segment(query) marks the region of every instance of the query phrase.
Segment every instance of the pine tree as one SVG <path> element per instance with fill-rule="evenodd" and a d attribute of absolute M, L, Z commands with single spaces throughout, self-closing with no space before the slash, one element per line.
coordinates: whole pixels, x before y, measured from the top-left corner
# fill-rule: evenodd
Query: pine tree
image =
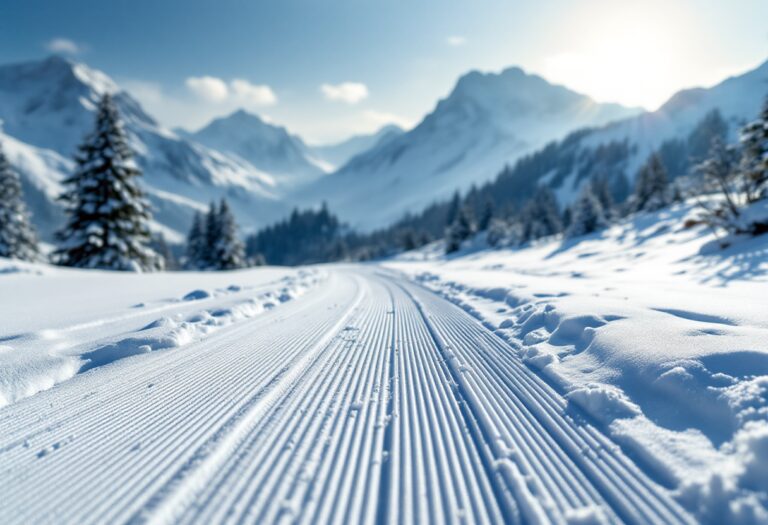
<path fill-rule="evenodd" d="M 532 240 L 548 236 L 554 235 L 562 231 L 562 224 L 556 198 L 553 192 L 548 187 L 540 187 L 531 199 L 526 205 L 521 214 L 521 222 L 523 223 L 524 235 L 524 240 Z"/>
<path fill-rule="evenodd" d="M 218 239 L 221 237 L 220 217 L 219 210 L 215 202 L 211 201 L 205 220 L 205 248 L 200 259 L 201 263 L 201 269 L 219 269 L 218 260 L 216 252 Z"/>
<path fill-rule="evenodd" d="M 35 261 L 40 259 L 40 255 L 36 231 L 30 222 L 29 215 L 23 199 L 21 183 L 19 176 L 12 168 L 5 155 L 0 144 L 0 257 L 4 257 L 28 261 Z"/>
<path fill-rule="evenodd" d="M 149 247 L 150 233 L 148 226 L 150 219 L 149 205 L 137 182 L 141 173 L 132 160 L 132 154 L 115 104 L 108 94 L 99 102 L 94 130 L 79 148 L 75 173 L 64 181 L 67 189 L 61 197 L 68 214 L 67 225 L 57 235 L 61 244 L 53 257 L 58 264 L 83 268 L 96 268 L 127 271 L 145 271 L 162 269 L 162 259 Z"/>
<path fill-rule="evenodd" d="M 667 174 L 658 155 L 654 153 L 641 168 L 639 172 L 634 194 L 632 195 L 631 211 L 636 212 L 644 211 L 649 212 L 655 211 L 665 207 L 669 204 L 669 197 L 668 193 L 669 185 Z"/>
<path fill-rule="evenodd" d="M 611 194 L 614 203 L 624 203 L 629 196 L 632 190 L 628 179 L 624 171 L 620 171 L 613 176 L 610 186 Z M 618 215 L 622 210 L 620 206 L 615 206 L 614 212 Z"/>
<path fill-rule="evenodd" d="M 718 139 L 713 140 L 708 158 L 696 168 L 703 177 L 706 191 L 719 193 L 721 199 L 713 200 L 698 200 L 702 212 L 700 219 L 714 230 L 721 229 L 728 233 L 737 234 L 759 235 L 768 232 L 768 219 L 760 215 L 751 216 L 744 213 L 755 201 L 766 197 L 767 183 L 765 171 L 761 171 L 768 160 L 760 156 L 761 147 L 768 147 L 760 144 L 759 136 L 762 131 L 759 123 L 751 123 L 744 128 L 742 135 L 741 159 L 738 159 L 738 149 L 734 147 L 727 147 Z M 763 119 L 768 118 L 764 109 Z"/>
<path fill-rule="evenodd" d="M 747 202 L 750 203 L 768 197 L 768 99 L 766 99 L 760 115 L 757 120 L 749 124 L 743 128 L 740 139 L 742 150 L 742 156 L 740 170 Z"/>
<path fill-rule="evenodd" d="M 458 191 L 456 191 L 453 196 L 449 204 L 447 212 L 446 221 L 446 226 L 449 227 L 454 223 L 459 213 L 461 206 L 461 201 L 460 196 Z"/>
<path fill-rule="evenodd" d="M 411 251 L 419 247 L 418 239 L 415 232 L 412 228 L 408 228 L 402 233 L 401 240 L 401 244 L 404 251 Z"/>
<path fill-rule="evenodd" d="M 259 253 L 252 254 L 247 260 L 247 266 L 251 267 L 255 267 L 264 266 L 267 264 L 265 259 L 263 255 Z"/>
<path fill-rule="evenodd" d="M 492 201 L 487 197 L 484 202 L 483 208 L 478 225 L 478 231 L 486 231 L 488 228 L 494 216 L 494 206 Z"/>
<path fill-rule="evenodd" d="M 715 140 L 726 141 L 728 132 L 728 125 L 721 113 L 717 108 L 709 111 L 690 133 L 687 140 L 687 151 L 691 161 L 695 164 L 702 162 L 708 158 L 712 144 Z"/>
<path fill-rule="evenodd" d="M 234 216 L 232 213 L 226 200 L 222 199 L 217 213 L 216 228 L 218 234 L 213 247 L 213 268 L 220 270 L 230 270 L 243 268 L 246 266 L 244 246 L 238 235 L 238 231 Z"/>
<path fill-rule="evenodd" d="M 150 245 L 153 250 L 161 257 L 164 262 L 164 270 L 178 270 L 178 262 L 166 240 L 164 234 L 160 233 L 153 236 Z"/>
<path fill-rule="evenodd" d="M 604 176 L 594 177 L 591 183 L 591 190 L 593 194 L 598 200 L 602 208 L 606 220 L 612 219 L 614 215 L 615 202 L 613 198 L 608 178 Z"/>
<path fill-rule="evenodd" d="M 208 253 L 207 235 L 204 216 L 199 212 L 196 212 L 193 219 L 193 223 L 187 237 L 187 242 L 184 267 L 188 270 L 197 270 L 204 269 L 207 265 L 206 256 Z"/>
<path fill-rule="evenodd" d="M 562 216 L 562 227 L 565 232 L 570 226 L 572 222 L 572 211 L 571 207 L 565 207 Z"/>
<path fill-rule="evenodd" d="M 602 206 L 599 199 L 594 194 L 591 185 L 587 185 L 572 206 L 571 219 L 571 223 L 565 233 L 566 237 L 572 238 L 594 232 L 605 227 L 607 223 Z"/>
<path fill-rule="evenodd" d="M 476 226 L 470 209 L 465 206 L 460 208 L 458 213 L 452 225 L 447 229 L 446 236 L 446 253 L 452 253 L 459 250 L 463 241 L 471 237 L 476 232 Z"/>

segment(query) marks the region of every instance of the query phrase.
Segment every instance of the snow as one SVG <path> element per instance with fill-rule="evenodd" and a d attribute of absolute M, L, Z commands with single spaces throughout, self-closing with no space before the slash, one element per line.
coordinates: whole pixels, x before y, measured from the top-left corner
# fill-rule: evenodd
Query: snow
<path fill-rule="evenodd" d="M 226 154 L 185 139 L 162 127 L 143 111 L 140 105 L 103 73 L 60 57 L 51 57 L 46 60 L 0 66 L 0 119 L 3 123 L 1 136 L 9 158 L 21 174 L 26 186 L 37 190 L 27 197 L 36 224 L 45 238 L 50 239 L 60 221 L 61 211 L 56 199 L 60 191 L 60 183 L 73 169 L 72 157 L 85 136 L 92 129 L 97 100 L 104 92 L 113 93 L 130 138 L 130 146 L 137 153 L 136 162 L 144 173 L 143 183 L 155 209 L 153 230 L 169 231 L 169 237 L 178 238 L 185 234 L 195 210 L 206 205 L 211 200 L 227 196 L 242 223 L 248 230 L 286 215 L 290 207 L 276 199 L 274 177 L 236 156 Z"/>
<path fill-rule="evenodd" d="M 198 131 L 187 135 L 190 139 L 217 150 L 235 155 L 263 172 L 271 174 L 275 181 L 275 185 L 283 192 L 313 181 L 326 174 L 313 159 L 309 149 L 299 137 L 290 134 L 285 128 L 268 123 L 257 116 L 241 109 L 230 115 L 216 119 Z"/>
<path fill-rule="evenodd" d="M 316 145 L 310 146 L 313 155 L 320 159 L 330 168 L 324 171 L 332 172 L 343 166 L 354 157 L 370 149 L 375 146 L 377 147 L 394 138 L 402 134 L 404 130 L 394 124 L 387 124 L 374 133 L 365 135 L 356 135 L 339 143 L 322 145 Z"/>
<path fill-rule="evenodd" d="M 768 416 L 768 320 L 765 316 L 765 298 L 768 293 L 768 236 L 739 240 L 724 250 L 711 250 L 711 232 L 702 228 L 684 229 L 685 219 L 697 213 L 694 204 L 683 204 L 656 213 L 639 215 L 599 233 L 573 239 L 549 239 L 520 250 L 467 250 L 447 260 L 433 247 L 386 263 L 454 302 L 507 340 L 521 359 L 564 393 L 566 400 L 597 421 L 616 441 L 678 489 L 680 501 L 708 523 L 749 523 L 768 520 L 768 498 L 760 458 L 764 458 Z"/>
<path fill-rule="evenodd" d="M 72 170 L 71 156 L 92 124 L 96 101 L 103 92 L 114 93 L 144 176 L 143 181 L 155 211 L 153 228 L 176 240 L 185 234 L 195 210 L 226 195 L 246 233 L 286 216 L 294 205 L 315 206 L 325 199 L 336 214 L 356 228 L 372 229 L 401 218 L 406 211 L 416 212 L 438 199 L 446 199 L 456 190 L 493 179 L 505 165 L 584 126 L 604 126 L 579 138 L 575 153 L 610 142 L 628 140 L 631 153 L 626 172 L 631 178 L 650 152 L 667 139 L 684 137 L 709 110 L 719 107 L 734 133 L 742 123 L 756 116 L 764 94 L 768 64 L 708 89 L 682 91 L 658 111 L 634 116 L 638 110 L 596 102 L 513 67 L 497 74 L 472 72 L 461 78 L 454 89 L 416 128 L 404 133 L 388 128 L 332 146 L 308 146 L 296 135 L 242 111 L 218 120 L 194 134 L 163 128 L 127 93 L 104 73 L 58 56 L 40 61 L 0 66 L 0 116 L 10 157 L 35 195 L 27 195 L 37 227 L 49 241 L 62 212 L 55 200 L 61 180 Z M 575 199 L 585 181 L 572 172 L 554 189 L 561 204 Z M 542 173 L 541 183 L 555 175 Z"/>
<path fill-rule="evenodd" d="M 254 273 L 202 274 L 210 289 L 193 288 L 202 275 L 192 272 L 139 277 L 135 275 L 95 271 L 81 272 L 0 259 L 0 283 L 4 296 L 16 298 L 0 304 L 0 406 L 28 397 L 88 370 L 137 354 L 182 347 L 228 325 L 250 318 L 300 296 L 324 278 L 322 273 L 291 270 L 267 269 Z M 46 300 L 40 303 L 40 292 L 45 293 Z"/>
<path fill-rule="evenodd" d="M 605 124 L 614 120 L 636 114 L 637 110 L 610 104 L 601 104 L 561 86 L 550 84 L 540 77 L 524 73 L 520 68 L 510 68 L 499 73 L 471 72 L 460 78 L 452 92 L 413 130 L 379 143 L 352 159 L 339 170 L 297 193 L 296 199 L 313 204 L 326 200 L 331 208 L 354 227 L 372 229 L 399 220 L 407 211 L 416 212 L 439 199 L 447 200 L 456 189 L 465 190 L 472 184 L 481 184 L 494 178 L 505 165 L 578 128 Z"/>
<path fill-rule="evenodd" d="M 625 171 L 631 182 L 644 162 L 665 140 L 685 138 L 708 112 L 718 108 L 729 126 L 729 142 L 736 142 L 739 131 L 744 124 L 753 120 L 760 112 L 765 96 L 768 77 L 768 60 L 754 69 L 737 76 L 730 77 L 712 87 L 683 90 L 677 93 L 657 111 L 645 113 L 608 124 L 587 134 L 580 142 L 581 149 L 592 148 L 615 141 L 629 141 L 631 154 Z M 564 178 L 558 189 L 558 200 L 562 203 L 571 202 L 578 194 L 581 185 L 575 172 Z"/>
<path fill-rule="evenodd" d="M 482 237 L 446 259 L 440 242 L 383 264 L 254 269 L 230 272 L 131 274 L 66 269 L 0 259 L 0 521 L 4 523 L 71 522 L 305 522 L 762 523 L 768 522 L 768 325 L 764 310 L 768 283 L 768 237 L 730 237 L 724 250 L 703 227 L 683 228 L 694 206 L 682 204 L 650 214 L 643 214 L 588 236 L 544 239 L 520 250 L 488 250 Z M 212 197 L 227 195 L 247 229 L 286 210 L 281 174 L 253 166 L 247 135 L 234 153 L 218 151 L 161 127 L 103 74 L 61 59 L 0 68 L 0 116 L 5 120 L 4 147 L 25 178 L 27 195 L 47 234 L 61 221 L 53 201 L 71 167 L 70 150 L 91 124 L 96 94 L 116 92 L 155 213 L 153 228 L 180 240 L 194 211 L 203 210 Z M 503 163 L 577 125 L 604 122 L 627 110 L 595 103 L 514 68 L 497 75 L 471 73 L 414 131 L 383 137 L 323 183 L 361 225 L 391 218 L 470 181 L 491 177 Z M 767 66 L 712 88 L 681 93 L 658 112 L 626 120 L 585 135 L 586 145 L 627 137 L 640 146 L 632 164 L 664 138 L 686 132 L 710 107 L 719 106 L 730 121 L 755 113 Z M 255 129 L 296 150 L 293 159 L 316 178 L 323 153 L 262 122 Z M 221 140 L 240 137 L 256 117 L 237 115 L 243 122 L 221 134 Z M 557 195 L 570 199 L 575 181 L 567 178 Z M 333 153 L 349 156 L 349 144 Z M 765 214 L 762 203 L 749 213 Z"/>
<path fill-rule="evenodd" d="M 16 300 L 0 302 L 0 382 L 4 405 L 0 413 L 0 517 L 8 524 L 54 520 L 77 522 L 276 522 L 289 517 L 306 522 L 423 522 L 690 523 L 692 519 L 670 490 L 592 423 L 575 414 L 573 403 L 614 409 L 625 401 L 593 381 L 588 390 L 565 398 L 513 353 L 518 343 L 506 342 L 453 304 L 377 265 L 329 265 L 303 269 L 262 268 L 237 272 L 134 274 L 73 270 L 3 260 L 0 275 L 2 295 Z M 755 484 L 761 474 L 762 434 L 745 425 L 737 453 L 754 459 L 731 471 L 741 485 Z M 563 327 L 563 339 L 595 326 L 596 316 Z M 705 496 L 691 489 L 684 502 Z M 498 289 L 487 297 L 504 298 Z"/>

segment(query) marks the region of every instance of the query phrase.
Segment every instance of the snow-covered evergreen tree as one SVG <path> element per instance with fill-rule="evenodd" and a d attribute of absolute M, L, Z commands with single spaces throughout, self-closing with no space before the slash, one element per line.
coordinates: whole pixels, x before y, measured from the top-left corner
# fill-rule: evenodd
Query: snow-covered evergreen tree
<path fill-rule="evenodd" d="M 267 264 L 265 259 L 263 255 L 259 253 L 256 253 L 247 258 L 247 266 L 252 267 L 264 266 Z"/>
<path fill-rule="evenodd" d="M 744 127 L 740 136 L 742 155 L 740 169 L 746 200 L 749 204 L 768 197 L 768 100 L 767 98 L 758 119 Z"/>
<path fill-rule="evenodd" d="M 216 250 L 216 246 L 221 233 L 220 231 L 219 210 L 215 202 L 211 201 L 205 220 L 205 249 L 201 259 L 201 268 L 208 269 L 218 269 Z"/>
<path fill-rule="evenodd" d="M 28 261 L 35 261 L 40 259 L 40 255 L 36 231 L 30 221 L 29 214 L 23 199 L 21 183 L 19 176 L 13 169 L 8 161 L 0 143 L 0 257 L 4 257 Z"/>
<path fill-rule="evenodd" d="M 566 237 L 572 238 L 588 234 L 603 228 L 608 224 L 600 200 L 595 196 L 591 185 L 587 185 L 572 206 L 571 218 L 571 222 L 565 233 Z"/>
<path fill-rule="evenodd" d="M 591 190 L 593 194 L 599 202 L 602 208 L 605 219 L 608 220 L 612 219 L 614 215 L 615 202 L 612 193 L 608 178 L 604 176 L 594 177 L 591 183 Z"/>
<path fill-rule="evenodd" d="M 705 192 L 714 192 L 719 194 L 720 199 L 699 199 L 698 203 L 702 211 L 701 220 L 716 230 L 720 229 L 731 234 L 757 235 L 768 232 L 768 217 L 765 212 L 766 207 L 756 202 L 768 197 L 768 138 L 765 131 L 768 127 L 768 106 L 763 112 L 759 120 L 747 125 L 742 132 L 741 151 L 741 159 L 737 158 L 739 151 L 736 147 L 726 147 L 719 139 L 713 141 L 708 158 L 696 168 L 703 177 Z"/>
<path fill-rule="evenodd" d="M 562 231 L 562 223 L 556 199 L 554 194 L 548 187 L 540 187 L 532 198 L 526 205 L 523 210 L 520 217 L 524 230 L 524 236 L 525 240 L 532 240 L 556 234 Z"/>
<path fill-rule="evenodd" d="M 208 264 L 206 257 L 209 252 L 205 218 L 200 212 L 196 212 L 194 217 L 192 226 L 188 234 L 185 255 L 184 268 L 188 270 L 198 270 L 205 269 Z"/>
<path fill-rule="evenodd" d="M 244 243 L 239 238 L 238 230 L 235 219 L 226 200 L 222 199 L 216 215 L 216 230 L 217 234 L 216 239 L 213 245 L 212 262 L 213 268 L 219 270 L 230 270 L 242 268 L 246 267 Z"/>
<path fill-rule="evenodd" d="M 400 243 L 404 251 L 410 251 L 415 249 L 419 247 L 419 242 L 416 233 L 412 228 L 407 228 L 402 234 Z"/>
<path fill-rule="evenodd" d="M 479 221 L 478 226 L 478 231 L 486 231 L 494 217 L 494 211 L 495 213 L 493 202 L 489 199 L 485 199 Z"/>
<path fill-rule="evenodd" d="M 566 206 L 563 211 L 561 222 L 562 222 L 563 231 L 567 230 L 572 222 L 572 212 L 571 207 Z"/>
<path fill-rule="evenodd" d="M 486 235 L 486 240 L 490 247 L 513 247 L 518 246 L 524 242 L 522 225 L 519 221 L 511 220 L 506 220 L 496 217 L 491 220 Z"/>
<path fill-rule="evenodd" d="M 173 252 L 167 242 L 163 233 L 158 233 L 160 234 L 153 235 L 150 244 L 151 248 L 161 257 L 164 262 L 164 270 L 178 270 L 178 262 Z"/>
<path fill-rule="evenodd" d="M 658 210 L 665 207 L 669 204 L 669 183 L 667 174 L 661 160 L 657 154 L 653 154 L 641 168 L 638 174 L 635 191 L 632 197 L 630 208 L 632 212 L 640 212 L 644 211 L 649 212 Z"/>
<path fill-rule="evenodd" d="M 459 210 L 453 223 L 447 228 L 446 235 L 446 253 L 452 253 L 459 250 L 463 241 L 471 237 L 476 231 L 476 225 L 470 209 L 466 206 L 462 206 Z"/>
<path fill-rule="evenodd" d="M 141 172 L 132 160 L 133 155 L 115 105 L 110 95 L 104 95 L 99 103 L 94 131 L 87 137 L 76 157 L 77 167 L 73 175 L 64 180 L 67 189 L 61 197 L 68 214 L 67 224 L 57 235 L 61 245 L 54 254 L 54 260 L 61 265 L 85 268 L 96 268 L 127 271 L 146 271 L 162 269 L 164 261 L 149 247 L 150 233 L 148 226 L 150 219 L 149 205 L 138 183 Z"/>
<path fill-rule="evenodd" d="M 621 171 L 612 176 L 610 186 L 612 198 L 615 205 L 614 211 L 617 216 L 622 212 L 622 207 L 616 205 L 620 203 L 624 203 L 629 196 L 632 190 L 631 186 L 625 172 Z"/>
<path fill-rule="evenodd" d="M 448 207 L 446 219 L 446 227 L 453 225 L 457 218 L 461 207 L 461 200 L 458 190 L 453 195 Z"/>

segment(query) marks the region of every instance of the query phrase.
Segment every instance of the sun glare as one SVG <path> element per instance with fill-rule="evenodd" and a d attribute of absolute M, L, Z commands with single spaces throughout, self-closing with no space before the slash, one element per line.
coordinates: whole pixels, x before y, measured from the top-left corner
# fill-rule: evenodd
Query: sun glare
<path fill-rule="evenodd" d="M 575 19 L 572 33 L 562 40 L 562 50 L 545 59 L 542 70 L 547 79 L 563 83 L 579 91 L 587 93 L 600 102 L 608 101 L 654 109 L 666 100 L 679 85 L 680 72 L 674 65 L 680 57 L 681 43 L 685 42 L 680 25 L 674 23 L 674 18 L 667 9 L 663 15 L 623 5 L 600 15 L 589 13 Z"/>

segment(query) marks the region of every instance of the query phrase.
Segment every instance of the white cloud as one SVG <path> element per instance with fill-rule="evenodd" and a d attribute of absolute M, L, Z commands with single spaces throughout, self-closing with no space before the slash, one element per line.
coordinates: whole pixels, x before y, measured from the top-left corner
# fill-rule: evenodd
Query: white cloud
<path fill-rule="evenodd" d="M 273 90 L 267 85 L 256 85 L 252 84 L 246 80 L 240 79 L 233 79 L 230 84 L 231 90 L 238 101 L 248 107 L 269 106 L 273 105 L 277 102 L 277 98 Z"/>
<path fill-rule="evenodd" d="M 191 77 L 187 78 L 185 84 L 195 95 L 209 102 L 218 103 L 226 101 L 229 96 L 229 89 L 226 83 L 221 79 L 209 76 L 203 76 L 201 77 Z"/>
<path fill-rule="evenodd" d="M 274 105 L 277 101 L 277 97 L 269 85 L 255 85 L 244 79 L 234 79 L 228 83 L 222 79 L 210 76 L 188 77 L 185 82 L 187 88 L 199 98 L 207 102 L 222 105 L 251 108 Z"/>
<path fill-rule="evenodd" d="M 344 102 L 348 104 L 355 104 L 367 98 L 369 94 L 367 86 L 363 83 L 349 82 L 346 82 L 335 85 L 327 84 L 321 84 L 320 89 L 323 94 L 328 100 Z"/>
<path fill-rule="evenodd" d="M 378 129 L 387 124 L 395 124 L 402 128 L 407 130 L 413 127 L 414 123 L 413 121 L 407 118 L 391 113 L 372 110 L 367 110 L 362 113 L 364 121 L 372 126 L 372 129 Z"/>
<path fill-rule="evenodd" d="M 83 48 L 72 40 L 65 38 L 54 38 L 46 43 L 45 48 L 52 53 L 59 53 L 75 55 L 82 52 Z"/>
<path fill-rule="evenodd" d="M 459 47 L 465 45 L 467 41 L 466 37 L 458 35 L 449 36 L 446 40 L 447 44 L 452 47 Z"/>

